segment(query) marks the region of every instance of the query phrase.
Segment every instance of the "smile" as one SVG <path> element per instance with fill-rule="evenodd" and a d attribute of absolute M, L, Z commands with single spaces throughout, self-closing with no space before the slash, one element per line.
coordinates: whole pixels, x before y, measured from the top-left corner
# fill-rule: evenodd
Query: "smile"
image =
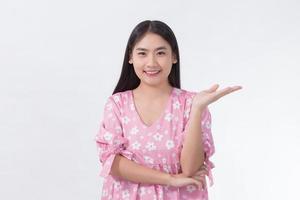
<path fill-rule="evenodd" d="M 153 71 L 145 71 L 143 72 L 149 76 L 154 76 L 160 73 L 161 70 L 157 70 Z"/>

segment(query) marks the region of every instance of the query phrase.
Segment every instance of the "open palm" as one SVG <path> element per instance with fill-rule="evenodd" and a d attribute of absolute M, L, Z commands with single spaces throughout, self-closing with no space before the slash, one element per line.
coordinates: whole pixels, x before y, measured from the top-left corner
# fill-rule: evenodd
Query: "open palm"
<path fill-rule="evenodd" d="M 217 90 L 219 86 L 218 84 L 214 84 L 210 89 L 206 90 L 204 90 L 196 94 L 193 100 L 193 105 L 197 106 L 197 107 L 202 109 L 224 96 L 240 89 L 242 89 L 242 87 L 241 86 L 237 86 L 227 87 L 223 89 Z"/>

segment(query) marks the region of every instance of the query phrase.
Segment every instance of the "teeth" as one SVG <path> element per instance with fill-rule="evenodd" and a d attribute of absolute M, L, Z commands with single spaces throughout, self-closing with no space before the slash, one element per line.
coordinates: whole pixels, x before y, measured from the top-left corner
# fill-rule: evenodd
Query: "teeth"
<path fill-rule="evenodd" d="M 159 72 L 159 70 L 155 71 L 145 71 L 146 73 L 151 74 L 155 74 Z"/>

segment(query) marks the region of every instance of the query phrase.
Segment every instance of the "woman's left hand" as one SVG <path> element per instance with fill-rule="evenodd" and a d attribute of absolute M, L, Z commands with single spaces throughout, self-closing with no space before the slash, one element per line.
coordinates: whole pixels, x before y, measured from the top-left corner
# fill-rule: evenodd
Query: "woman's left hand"
<path fill-rule="evenodd" d="M 217 91 L 217 90 L 219 86 L 218 84 L 214 84 L 210 89 L 201 91 L 202 92 L 197 93 L 193 99 L 193 106 L 195 106 L 200 109 L 204 109 L 206 107 L 210 104 L 216 101 L 220 98 L 224 96 L 240 89 L 242 89 L 242 87 L 241 86 L 237 86 L 227 87 L 223 89 Z"/>

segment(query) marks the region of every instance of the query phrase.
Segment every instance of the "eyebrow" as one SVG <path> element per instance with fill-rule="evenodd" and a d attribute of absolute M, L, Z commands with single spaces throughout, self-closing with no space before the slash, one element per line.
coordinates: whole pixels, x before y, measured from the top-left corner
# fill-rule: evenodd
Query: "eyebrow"
<path fill-rule="evenodd" d="M 164 50 L 168 49 L 164 46 L 162 46 L 157 48 L 156 47 L 155 51 L 162 50 Z M 136 50 L 144 51 L 148 51 L 148 49 L 139 47 L 140 48 L 136 48 Z"/>

